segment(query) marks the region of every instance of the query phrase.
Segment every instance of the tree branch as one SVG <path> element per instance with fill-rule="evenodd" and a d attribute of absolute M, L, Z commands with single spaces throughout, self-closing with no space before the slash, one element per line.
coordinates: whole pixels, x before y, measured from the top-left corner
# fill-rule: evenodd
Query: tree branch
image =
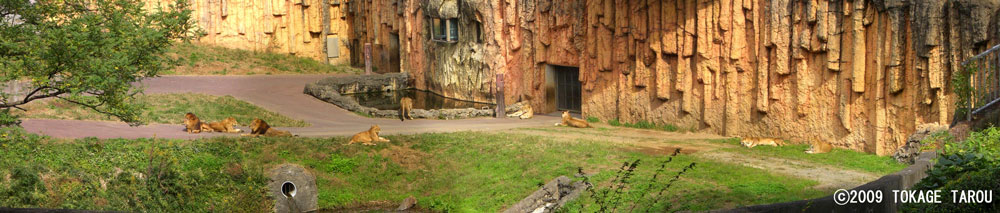
<path fill-rule="evenodd" d="M 55 92 L 37 96 L 31 96 L 36 92 L 41 89 L 39 88 L 35 88 L 37 89 L 27 96 L 22 101 L 11 103 L 6 103 L 0 104 L 0 108 L 12 108 L 10 107 L 22 109 L 18 107 L 17 106 L 26 104 L 34 100 L 47 98 L 54 97 L 59 97 L 57 96 L 65 93 L 65 91 L 58 90 Z"/>
<path fill-rule="evenodd" d="M 28 93 L 22 101 L 22 103 L 24 103 L 28 102 L 30 97 L 36 93 L 42 90 L 43 89 L 50 88 L 47 86 L 41 86 Z"/>
<path fill-rule="evenodd" d="M 56 97 L 56 98 L 69 102 L 86 107 L 97 112 L 104 114 L 112 115 L 121 118 L 116 114 L 115 114 L 98 109 L 98 107 L 103 105 L 104 103 L 99 104 L 95 105 L 87 104 L 77 101 L 62 97 Z"/>

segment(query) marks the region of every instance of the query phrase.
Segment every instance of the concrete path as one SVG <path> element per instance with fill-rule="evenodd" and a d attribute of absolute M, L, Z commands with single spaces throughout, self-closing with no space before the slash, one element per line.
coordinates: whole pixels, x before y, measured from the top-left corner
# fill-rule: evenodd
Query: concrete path
<path fill-rule="evenodd" d="M 261 107 L 295 119 L 300 119 L 312 124 L 308 127 L 278 127 L 278 129 L 287 130 L 300 136 L 316 137 L 335 136 L 348 136 L 367 129 L 373 123 L 381 126 L 383 134 L 408 134 L 434 132 L 449 132 L 471 130 L 489 130 L 508 129 L 520 127 L 553 125 L 561 119 L 554 115 L 537 115 L 529 120 L 482 118 L 451 120 L 408 120 L 404 122 L 394 119 L 383 119 L 362 117 L 303 93 L 305 85 L 333 75 L 261 75 L 257 76 L 167 76 L 144 80 L 139 85 L 145 87 L 146 94 L 167 93 L 183 93 L 188 92 L 215 95 L 230 95 Z M 122 122 L 63 120 L 37 119 L 25 119 L 21 125 L 29 132 L 47 135 L 59 138 L 78 138 L 87 137 L 110 138 L 174 138 L 185 139 L 226 135 L 235 136 L 236 134 L 213 133 L 189 134 L 183 131 L 184 127 L 178 124 L 153 124 L 136 127 L 131 127 Z"/>

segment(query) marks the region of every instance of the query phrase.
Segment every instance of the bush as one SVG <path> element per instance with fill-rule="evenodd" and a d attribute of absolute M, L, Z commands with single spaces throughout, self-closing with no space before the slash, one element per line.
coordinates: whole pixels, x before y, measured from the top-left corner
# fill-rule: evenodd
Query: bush
<path fill-rule="evenodd" d="M 609 124 L 613 126 L 620 126 L 623 124 L 617 119 L 611 119 L 613 120 L 609 120 L 608 123 Z"/>
<path fill-rule="evenodd" d="M 8 108 L 6 109 L 0 109 L 0 127 L 4 127 L 16 125 L 20 125 L 21 120 L 17 116 L 10 114 L 10 109 Z"/>
<path fill-rule="evenodd" d="M 914 186 L 913 190 L 941 190 L 943 203 L 937 204 L 904 204 L 900 210 L 911 212 L 994 212 L 1000 210 L 997 203 L 989 204 L 972 204 L 952 203 L 952 195 L 950 190 L 987 190 L 1000 191 L 1000 182 L 996 181 L 1000 178 L 1000 128 L 992 127 L 981 131 L 971 133 L 967 140 L 960 142 L 945 141 L 939 152 L 936 164 L 927 172 L 927 176 Z M 997 194 L 993 194 L 993 198 L 997 198 Z"/>
<path fill-rule="evenodd" d="M 9 167 L 0 167 L 0 207 L 106 210 L 145 212 L 198 212 L 202 211 L 253 212 L 265 211 L 271 208 L 266 196 L 267 177 L 258 165 L 245 166 L 247 157 L 233 149 L 234 145 L 239 145 L 241 141 L 221 139 L 201 142 L 183 142 L 171 140 L 141 139 L 106 139 L 88 138 L 62 142 L 29 133 L 20 128 L 0 128 L 0 165 L 13 165 Z"/>
<path fill-rule="evenodd" d="M 608 120 L 608 124 L 613 126 L 617 126 L 633 128 L 646 129 L 658 130 L 665 131 L 674 132 L 679 130 L 679 128 L 673 125 L 669 124 L 665 124 L 661 125 L 657 124 L 647 121 L 639 121 L 635 123 L 621 122 L 617 119 Z"/>
<path fill-rule="evenodd" d="M 8 187 L 0 186 L 0 206 L 16 207 L 17 206 L 35 206 L 42 203 L 46 197 L 46 189 L 36 170 L 25 166 L 18 166 L 13 169 L 10 175 L 10 183 Z"/>
<path fill-rule="evenodd" d="M 638 174 L 638 167 L 641 160 L 626 161 L 615 174 L 613 179 L 605 184 L 597 183 L 598 187 L 594 187 L 595 184 L 590 182 L 589 178 L 579 169 L 578 176 L 583 176 L 583 181 L 587 187 L 587 191 L 583 197 L 556 211 L 559 212 L 616 212 L 620 210 L 624 212 L 658 212 L 677 211 L 670 200 L 669 195 L 664 193 L 683 175 L 694 168 L 696 164 L 692 162 L 677 172 L 672 174 L 666 171 L 667 166 L 681 150 L 677 149 L 667 159 L 660 161 L 652 175 L 648 177 L 643 177 Z"/>

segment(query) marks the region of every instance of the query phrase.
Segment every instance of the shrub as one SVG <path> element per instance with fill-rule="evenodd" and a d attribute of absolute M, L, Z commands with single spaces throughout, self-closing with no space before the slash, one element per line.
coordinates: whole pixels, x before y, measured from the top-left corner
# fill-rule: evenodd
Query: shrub
<path fill-rule="evenodd" d="M 608 123 L 609 124 L 613 126 L 622 126 L 622 123 L 617 119 L 611 119 L 613 120 L 609 120 Z"/>
<path fill-rule="evenodd" d="M 950 190 L 987 190 L 1000 191 L 1000 182 L 995 181 L 1000 179 L 1000 128 L 993 127 L 973 133 L 963 142 L 951 142 L 945 141 L 939 151 L 939 155 L 934 166 L 926 172 L 928 176 L 913 186 L 913 190 L 942 190 L 942 204 L 904 204 L 900 210 L 911 212 L 995 212 L 1000 209 L 997 204 L 972 204 L 952 203 L 952 195 Z"/>
<path fill-rule="evenodd" d="M 5 109 L 0 109 L 0 127 L 12 126 L 13 125 L 18 125 L 20 124 L 20 120 L 17 116 L 10 114 L 10 112 L 9 108 Z"/>
<path fill-rule="evenodd" d="M 18 166 L 13 169 L 10 175 L 10 185 L 5 187 L 0 185 L 0 206 L 16 207 L 19 206 L 36 206 L 44 201 L 46 197 L 46 189 L 36 169 L 31 168 L 24 166 Z"/>
<path fill-rule="evenodd" d="M 668 189 L 684 174 L 695 167 L 696 163 L 691 163 L 672 175 L 666 173 L 666 167 L 681 150 L 677 149 L 668 158 L 660 162 L 651 176 L 645 178 L 638 175 L 638 167 L 641 160 L 625 161 L 608 184 L 597 184 L 605 187 L 594 187 L 587 176 L 583 175 L 582 168 L 578 169 L 587 187 L 586 198 L 580 199 L 564 208 L 557 210 L 561 212 L 585 211 L 608 212 L 616 212 L 620 210 L 624 212 L 639 212 L 645 208 L 644 212 L 657 212 L 676 211 L 664 192 Z"/>
<path fill-rule="evenodd" d="M 680 130 L 675 126 L 670 124 L 666 124 L 660 125 L 647 121 L 642 120 L 635 123 L 621 122 L 617 119 L 608 120 L 608 124 L 613 126 L 617 126 L 633 128 L 646 129 L 659 130 L 672 132 Z"/>

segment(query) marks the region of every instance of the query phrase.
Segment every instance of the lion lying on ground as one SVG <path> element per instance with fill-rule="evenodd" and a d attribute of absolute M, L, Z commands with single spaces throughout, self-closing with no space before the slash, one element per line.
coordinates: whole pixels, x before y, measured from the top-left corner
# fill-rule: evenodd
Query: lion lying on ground
<path fill-rule="evenodd" d="M 216 132 L 231 133 L 236 133 L 241 132 L 244 130 L 238 129 L 237 129 L 233 126 L 239 125 L 237 121 L 233 117 L 229 117 L 219 122 L 213 122 L 208 124 L 211 129 Z"/>
<path fill-rule="evenodd" d="M 816 139 L 814 139 L 809 149 L 804 152 L 810 154 L 815 154 L 826 153 L 830 152 L 833 148 L 831 144 L 822 140 Z"/>
<path fill-rule="evenodd" d="M 756 146 L 765 146 L 763 145 L 772 146 L 781 146 L 785 145 L 785 141 L 777 138 L 755 137 L 748 137 L 742 139 L 741 142 L 742 145 L 748 148 L 752 148 Z"/>
<path fill-rule="evenodd" d="M 290 132 L 286 131 L 279 130 L 272 128 L 264 121 L 258 118 L 255 118 L 250 125 L 251 132 L 248 134 L 243 134 L 243 136 L 255 136 L 253 137 L 262 136 L 294 136 Z"/>
<path fill-rule="evenodd" d="M 517 111 L 512 112 L 507 115 L 509 117 L 517 117 L 521 119 L 529 119 L 533 117 L 533 110 L 529 102 L 520 102 L 515 104 L 518 108 Z"/>
<path fill-rule="evenodd" d="M 587 121 L 580 119 L 574 118 L 570 115 L 569 111 L 564 111 L 562 114 L 562 121 L 561 123 L 557 123 L 554 125 L 559 126 L 569 126 L 579 128 L 589 128 L 591 127 Z"/>
<path fill-rule="evenodd" d="M 364 145 L 375 145 L 374 142 L 390 142 L 390 140 L 382 137 L 378 135 L 381 130 L 378 125 L 372 125 L 369 130 L 364 131 L 353 135 L 351 139 L 348 144 L 349 145 L 360 142 Z"/>
<path fill-rule="evenodd" d="M 208 124 L 201 122 L 199 118 L 194 114 L 190 112 L 189 112 L 185 114 L 185 119 L 184 124 L 187 132 L 190 133 L 199 133 L 203 131 L 208 132 L 212 132 L 212 129 Z"/>

